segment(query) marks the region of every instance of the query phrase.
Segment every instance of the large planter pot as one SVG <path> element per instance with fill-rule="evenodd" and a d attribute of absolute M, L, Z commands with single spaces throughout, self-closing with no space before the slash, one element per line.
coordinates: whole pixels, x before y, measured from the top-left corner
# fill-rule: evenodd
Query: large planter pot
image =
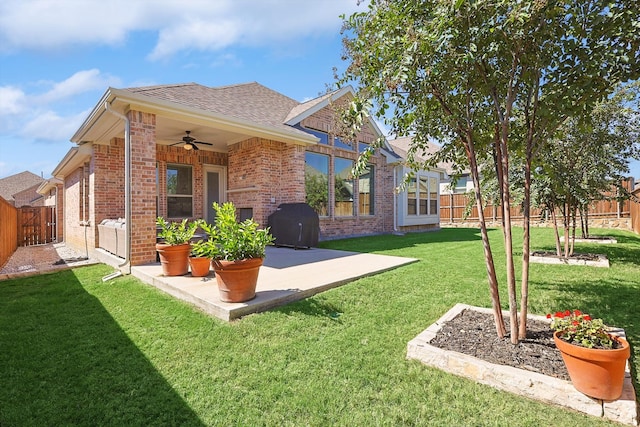
<path fill-rule="evenodd" d="M 211 260 L 210 258 L 202 257 L 189 257 L 189 264 L 192 277 L 205 277 L 210 273 Z"/>
<path fill-rule="evenodd" d="M 156 247 L 157 252 L 158 252 L 164 275 L 167 276 L 178 276 L 187 274 L 189 265 L 188 262 L 189 255 L 191 251 L 191 245 L 188 243 L 176 245 L 171 245 L 157 242 Z"/>
<path fill-rule="evenodd" d="M 247 301 L 254 298 L 258 277 L 259 269 L 263 262 L 262 257 L 235 261 L 213 260 L 212 265 L 215 272 L 220 294 L 220 299 L 225 302 L 232 302 L 234 303 Z"/>
<path fill-rule="evenodd" d="M 621 396 L 624 382 L 626 362 L 630 355 L 630 348 L 628 342 L 622 338 L 617 338 L 623 347 L 615 349 L 592 349 L 579 346 L 566 342 L 559 337 L 559 330 L 554 333 L 555 345 L 560 351 L 574 387 L 582 393 L 590 397 L 607 401 L 612 401 L 617 399 Z"/>

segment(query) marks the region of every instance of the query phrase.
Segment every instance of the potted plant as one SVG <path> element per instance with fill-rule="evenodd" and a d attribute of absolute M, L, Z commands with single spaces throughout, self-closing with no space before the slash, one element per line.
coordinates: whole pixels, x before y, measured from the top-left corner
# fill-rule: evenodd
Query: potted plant
<path fill-rule="evenodd" d="M 594 319 L 578 310 L 557 312 L 553 316 L 548 313 L 547 318 L 552 318 L 551 327 L 555 330 L 554 339 L 556 346 L 560 351 L 572 382 L 577 390 L 590 397 L 607 401 L 616 400 L 621 396 L 624 382 L 626 362 L 630 355 L 630 348 L 628 342 L 623 338 L 612 335 L 601 319 Z"/>
<path fill-rule="evenodd" d="M 208 241 L 199 240 L 191 245 L 191 254 L 189 257 L 189 264 L 192 277 L 205 277 L 209 275 L 211 264 L 211 256 Z M 207 224 L 203 222 L 200 226 Z"/>
<path fill-rule="evenodd" d="M 268 229 L 259 229 L 259 224 L 252 219 L 238 222 L 236 218 L 236 209 L 230 201 L 223 204 L 213 203 L 213 208 L 216 214 L 214 225 L 203 224 L 202 228 L 209 235 L 209 239 L 203 245 L 212 259 L 212 266 L 215 273 L 220 293 L 220 299 L 225 302 L 243 302 L 254 298 L 259 270 L 265 257 L 266 246 L 274 241 Z"/>
<path fill-rule="evenodd" d="M 174 276 L 183 275 L 188 272 L 188 260 L 191 249 L 190 241 L 193 237 L 198 226 L 198 222 L 188 222 L 186 218 L 180 222 L 167 222 L 163 217 L 158 217 L 156 223 L 160 230 L 158 234 L 160 242 L 156 243 L 156 247 L 165 276 Z"/>

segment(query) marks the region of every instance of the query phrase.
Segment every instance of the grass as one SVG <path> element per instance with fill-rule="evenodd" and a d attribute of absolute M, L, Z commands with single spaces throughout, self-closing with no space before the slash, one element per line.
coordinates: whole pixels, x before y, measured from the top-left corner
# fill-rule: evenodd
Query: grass
<path fill-rule="evenodd" d="M 379 426 L 432 426 L 453 425 L 484 426 L 617 425 L 483 386 L 406 360 L 406 343 L 458 302 L 488 307 L 490 302 L 479 232 L 472 229 L 444 229 L 440 232 L 399 236 L 383 236 L 325 242 L 322 247 L 415 257 L 419 262 L 367 278 L 266 313 L 249 316 L 229 324 L 210 317 L 128 276 L 103 283 L 100 278 L 113 270 L 102 265 L 0 283 L 0 426 L 118 425 L 199 426 L 227 425 L 256 426 Z M 611 269 L 531 264 L 530 311 L 539 314 L 576 307 L 625 329 L 632 345 L 640 342 L 637 303 L 640 299 L 640 237 L 622 231 L 594 230 L 618 238 L 618 245 L 579 244 L 580 251 L 606 253 L 611 260 Z M 504 256 L 499 229 L 490 231 L 500 277 L 504 277 Z M 533 248 L 553 249 L 552 230 L 534 229 Z M 637 373 L 639 352 L 636 348 L 631 360 Z"/>

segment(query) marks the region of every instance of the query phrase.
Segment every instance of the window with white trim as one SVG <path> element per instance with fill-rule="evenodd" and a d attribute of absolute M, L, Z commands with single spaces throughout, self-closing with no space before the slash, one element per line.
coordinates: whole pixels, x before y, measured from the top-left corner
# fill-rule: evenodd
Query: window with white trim
<path fill-rule="evenodd" d="M 193 175 L 192 166 L 188 165 L 167 164 L 166 174 L 167 216 L 170 218 L 184 218 L 193 217 Z"/>
<path fill-rule="evenodd" d="M 438 215 L 438 181 L 435 177 L 431 177 L 417 173 L 415 177 L 410 180 L 407 187 L 407 215 L 413 215 L 417 216 L 424 215 Z"/>

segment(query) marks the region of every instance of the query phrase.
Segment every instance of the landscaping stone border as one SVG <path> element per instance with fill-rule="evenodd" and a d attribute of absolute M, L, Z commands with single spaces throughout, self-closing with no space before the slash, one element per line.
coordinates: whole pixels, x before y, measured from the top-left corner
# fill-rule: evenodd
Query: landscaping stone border
<path fill-rule="evenodd" d="M 433 324 L 408 343 L 407 358 L 417 360 L 426 365 L 491 386 L 495 388 L 548 403 L 568 408 L 594 416 L 638 427 L 638 409 L 635 392 L 631 379 L 628 362 L 625 377 L 622 397 L 612 403 L 590 398 L 577 391 L 570 382 L 541 374 L 509 366 L 495 364 L 464 354 L 435 347 L 429 344 L 443 325 L 466 309 L 492 314 L 492 310 L 463 304 L 457 304 Z M 543 316 L 529 315 L 529 319 L 550 322 Z M 624 330 L 620 330 L 619 335 L 624 337 Z M 510 314 L 504 311 L 505 317 Z"/>
<path fill-rule="evenodd" d="M 530 255 L 530 262 L 533 263 L 565 265 L 582 265 L 595 267 L 608 268 L 610 267 L 610 263 L 606 255 L 600 254 L 594 254 L 599 259 L 595 260 L 591 260 L 568 258 L 568 259 L 560 257 L 554 256 L 544 256 Z"/>
<path fill-rule="evenodd" d="M 617 244 L 617 239 L 609 236 L 594 236 L 588 239 L 578 238 L 574 239 L 574 243 L 581 243 L 604 244 Z M 564 236 L 560 236 L 560 242 L 563 243 L 564 241 Z"/>

